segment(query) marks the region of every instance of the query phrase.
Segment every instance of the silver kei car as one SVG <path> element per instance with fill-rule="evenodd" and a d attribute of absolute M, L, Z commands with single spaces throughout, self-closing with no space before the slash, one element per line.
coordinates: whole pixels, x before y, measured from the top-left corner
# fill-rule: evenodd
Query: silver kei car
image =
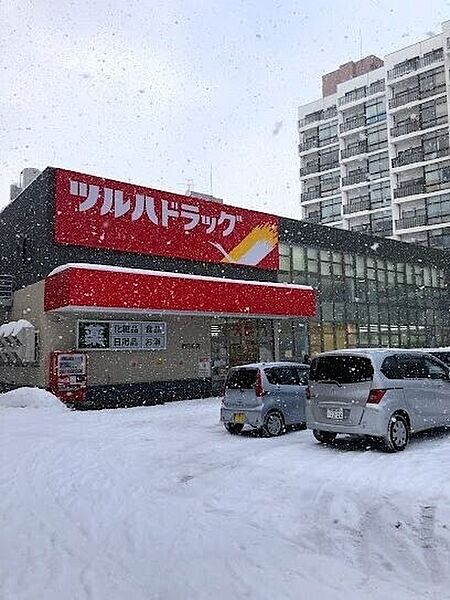
<path fill-rule="evenodd" d="M 233 434 L 240 433 L 245 425 L 258 429 L 269 436 L 276 436 L 281 434 L 288 425 L 305 424 L 305 405 L 308 365 L 290 362 L 271 362 L 244 365 L 231 368 L 227 375 L 224 396 L 222 401 L 220 418 L 227 430 Z"/>
<path fill-rule="evenodd" d="M 437 358 L 425 352 L 396 349 L 363 349 L 359 350 L 345 350 L 323 353 L 312 360 L 307 391 L 306 410 L 308 428 L 312 429 L 317 440 L 323 443 L 331 443 L 338 433 L 374 437 L 382 440 L 386 450 L 393 452 L 403 450 L 407 445 L 411 433 L 442 426 L 450 426 L 450 379 L 449 368 Z"/>

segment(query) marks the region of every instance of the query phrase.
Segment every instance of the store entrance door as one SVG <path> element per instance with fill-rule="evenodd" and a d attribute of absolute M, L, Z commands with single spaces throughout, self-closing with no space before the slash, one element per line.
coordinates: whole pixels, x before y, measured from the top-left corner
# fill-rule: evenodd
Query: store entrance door
<path fill-rule="evenodd" d="M 273 321 L 269 319 L 236 319 L 216 318 L 211 325 L 211 374 L 214 393 L 221 393 L 228 368 L 233 366 L 255 362 L 274 360 L 274 340 Z"/>

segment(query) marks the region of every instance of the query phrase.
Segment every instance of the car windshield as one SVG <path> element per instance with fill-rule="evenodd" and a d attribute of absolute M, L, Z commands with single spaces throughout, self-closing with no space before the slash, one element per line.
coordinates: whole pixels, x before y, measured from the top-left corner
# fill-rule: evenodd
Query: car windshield
<path fill-rule="evenodd" d="M 310 381 L 320 381 L 326 383 L 350 384 L 371 381 L 373 376 L 373 367 L 369 358 L 357 356 L 326 356 L 317 358 L 312 361 L 309 377 Z"/>

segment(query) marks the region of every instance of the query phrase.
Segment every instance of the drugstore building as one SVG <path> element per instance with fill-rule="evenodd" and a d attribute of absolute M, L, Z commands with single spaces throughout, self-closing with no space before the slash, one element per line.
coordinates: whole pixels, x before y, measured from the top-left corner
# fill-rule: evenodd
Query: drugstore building
<path fill-rule="evenodd" d="M 39 385 L 89 404 L 136 404 L 209 395 L 220 388 L 228 366 L 259 360 L 301 360 L 304 355 L 335 348 L 362 346 L 434 346 L 450 344 L 448 287 L 450 270 L 448 255 L 441 251 L 329 228 L 200 199 L 49 167 L 0 214 L 0 280 L 3 284 L 0 324 L 26 320 L 35 331 L 34 360 L 23 361 L 14 339 L 0 340 L 0 379 L 4 386 Z"/>

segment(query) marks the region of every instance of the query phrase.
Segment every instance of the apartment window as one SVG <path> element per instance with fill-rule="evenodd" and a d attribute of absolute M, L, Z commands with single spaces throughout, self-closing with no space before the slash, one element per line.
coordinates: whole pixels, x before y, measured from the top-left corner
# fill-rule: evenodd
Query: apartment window
<path fill-rule="evenodd" d="M 391 231 L 392 229 L 391 218 L 390 213 L 386 212 L 380 212 L 371 216 L 372 229 L 379 232 L 388 230 Z"/>
<path fill-rule="evenodd" d="M 330 200 L 324 200 L 322 203 L 322 222 L 331 222 L 339 220 L 341 217 L 341 198 L 337 198 Z"/>
<path fill-rule="evenodd" d="M 319 159 L 320 163 L 322 166 L 329 165 L 329 168 L 331 168 L 338 163 L 339 159 L 339 150 L 337 149 L 333 149 L 323 152 L 322 151 L 319 155 Z"/>
<path fill-rule="evenodd" d="M 366 123 L 368 124 L 375 123 L 382 120 L 386 117 L 386 111 L 384 99 L 378 99 L 370 102 L 366 104 Z"/>
<path fill-rule="evenodd" d="M 368 170 L 371 175 L 374 175 L 380 178 L 389 175 L 389 160 L 388 155 L 383 153 L 384 154 L 369 157 L 368 162 Z"/>
<path fill-rule="evenodd" d="M 418 217 L 426 215 L 426 210 L 425 201 L 422 201 L 415 206 L 410 208 L 403 206 L 401 213 L 401 218 L 411 218 Z"/>
<path fill-rule="evenodd" d="M 387 140 L 388 132 L 386 127 L 382 127 L 374 129 L 367 131 L 367 144 L 369 152 L 385 146 L 387 145 Z"/>
<path fill-rule="evenodd" d="M 443 164 L 439 164 L 426 165 L 424 168 L 424 174 L 427 190 L 428 191 L 433 191 L 433 189 L 439 189 L 445 185 L 450 183 L 450 163 Z"/>
<path fill-rule="evenodd" d="M 420 113 L 420 117 L 422 126 L 429 126 L 438 125 L 446 121 L 447 113 L 447 98 L 439 98 L 438 100 L 429 102 L 423 104 Z"/>
<path fill-rule="evenodd" d="M 440 156 L 443 156 L 449 148 L 449 137 L 447 132 L 436 134 L 437 133 L 428 134 L 424 135 L 423 140 L 423 151 L 425 160 L 431 160 Z"/>
<path fill-rule="evenodd" d="M 428 215 L 428 220 L 429 224 L 439 223 L 444 220 L 450 220 L 450 194 L 446 194 L 435 198 L 429 198 L 427 203 Z"/>
<path fill-rule="evenodd" d="M 335 174 L 331 174 L 323 175 L 320 179 L 321 191 L 323 195 L 330 194 L 334 192 L 338 189 L 339 183 L 338 179 Z"/>
<path fill-rule="evenodd" d="M 429 72 L 420 74 L 418 78 L 419 86 L 421 93 L 427 93 L 435 91 L 439 94 L 439 89 L 441 86 L 445 86 L 445 73 L 442 67 Z"/>
<path fill-rule="evenodd" d="M 326 145 L 327 142 L 331 143 L 337 135 L 337 124 L 327 123 L 329 124 L 323 124 L 318 127 L 318 138 L 322 145 Z"/>
<path fill-rule="evenodd" d="M 370 192 L 371 208 L 374 209 L 390 204 L 391 200 L 391 193 L 390 182 L 384 182 L 376 184 L 370 186 Z"/>
<path fill-rule="evenodd" d="M 429 232 L 429 245 L 436 248 L 445 249 L 450 249 L 450 229 L 441 229 L 439 230 L 434 230 Z M 435 278 L 436 273 L 434 269 L 432 274 Z M 434 281 L 435 287 L 437 287 L 437 281 Z"/>

